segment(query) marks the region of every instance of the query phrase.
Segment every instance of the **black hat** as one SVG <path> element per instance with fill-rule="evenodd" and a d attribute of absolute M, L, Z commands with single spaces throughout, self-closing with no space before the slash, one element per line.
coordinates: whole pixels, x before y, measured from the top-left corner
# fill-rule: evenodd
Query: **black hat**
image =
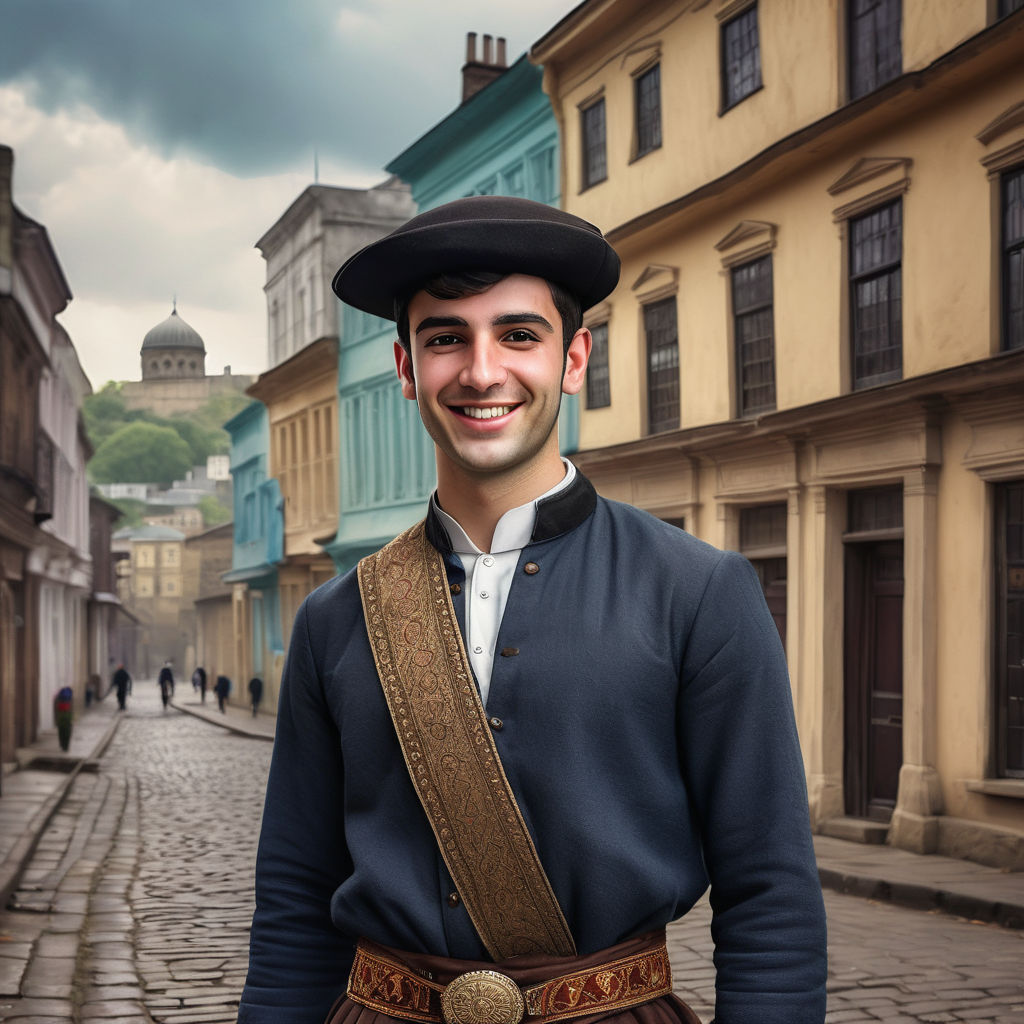
<path fill-rule="evenodd" d="M 620 259 L 597 227 L 571 214 L 532 200 L 499 196 L 476 196 L 456 200 L 415 216 L 388 235 L 360 250 L 346 261 L 333 278 L 333 291 L 347 304 L 389 320 L 397 319 L 396 302 L 405 302 L 425 282 L 443 273 L 480 270 L 528 274 L 559 284 L 575 296 L 585 311 L 612 292 L 619 279 Z"/>

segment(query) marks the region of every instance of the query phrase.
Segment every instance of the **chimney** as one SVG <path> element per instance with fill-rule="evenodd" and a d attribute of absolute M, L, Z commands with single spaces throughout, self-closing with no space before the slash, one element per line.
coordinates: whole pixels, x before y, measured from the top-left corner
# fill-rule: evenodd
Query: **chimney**
<path fill-rule="evenodd" d="M 470 31 L 467 35 L 466 54 L 466 62 L 462 68 L 462 103 L 466 101 L 502 74 L 506 69 L 506 38 L 497 37 L 495 57 L 495 39 L 489 34 L 483 35 L 483 50 L 480 61 L 477 57 L 477 33 Z"/>

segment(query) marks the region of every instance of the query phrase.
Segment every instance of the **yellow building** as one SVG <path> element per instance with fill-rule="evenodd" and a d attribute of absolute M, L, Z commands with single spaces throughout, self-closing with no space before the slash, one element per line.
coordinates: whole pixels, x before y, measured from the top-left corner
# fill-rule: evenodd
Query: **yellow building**
<path fill-rule="evenodd" d="M 621 284 L 605 304 L 586 315 L 596 341 L 580 422 L 580 465 L 603 494 L 637 504 L 720 546 L 742 550 L 755 563 L 786 645 L 806 763 L 812 820 L 818 831 L 1024 869 L 1024 12 L 1020 0 L 667 0 L 588 0 L 533 46 L 562 132 L 562 205 L 603 228 L 623 258 Z"/>
<path fill-rule="evenodd" d="M 269 475 L 279 482 L 284 514 L 284 559 L 277 567 L 277 596 L 280 618 L 280 638 L 290 638 L 292 624 L 302 600 L 315 588 L 336 574 L 334 564 L 321 545 L 338 530 L 338 465 L 337 386 L 338 346 L 336 337 L 318 339 L 260 376 L 247 392 L 266 406 L 270 436 Z M 267 708 L 276 708 L 277 690 L 283 665 L 280 650 L 275 655 L 269 646 L 264 665 L 275 665 L 265 680 L 264 698 Z"/>

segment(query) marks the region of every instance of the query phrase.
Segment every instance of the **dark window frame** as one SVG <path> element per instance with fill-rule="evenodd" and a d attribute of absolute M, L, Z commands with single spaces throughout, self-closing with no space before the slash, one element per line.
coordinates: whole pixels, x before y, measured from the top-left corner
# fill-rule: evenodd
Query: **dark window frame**
<path fill-rule="evenodd" d="M 850 369 L 852 390 L 860 390 L 902 379 L 902 258 L 903 254 L 902 201 L 901 197 L 848 220 L 849 241 L 848 264 L 850 314 Z M 897 213 L 895 225 L 898 254 L 894 259 L 891 244 L 887 247 L 885 233 L 893 230 L 892 224 L 885 225 L 882 219 L 894 209 Z M 879 346 L 870 342 L 883 333 L 873 312 L 884 306 L 886 315 L 884 335 L 890 344 Z M 860 300 L 884 292 L 883 298 L 872 303 Z M 857 364 L 873 362 L 883 364 L 870 370 Z"/>
<path fill-rule="evenodd" d="M 1000 291 L 1001 349 L 1006 351 L 1024 348 L 1024 165 L 1003 172 L 999 182 L 1000 204 Z M 1010 210 L 1011 200 L 1014 208 Z"/>
<path fill-rule="evenodd" d="M 847 90 L 851 102 L 874 91 L 902 74 L 902 0 L 847 0 Z"/>
<path fill-rule="evenodd" d="M 755 2 L 733 17 L 721 24 L 719 33 L 721 97 L 719 114 L 723 114 L 763 88 L 760 49 L 760 36 L 757 3 Z M 739 70 L 739 75 L 731 75 L 730 70 L 735 65 Z M 747 69 L 744 65 L 744 61 L 749 61 L 753 67 Z"/>
<path fill-rule="evenodd" d="M 993 627 L 994 713 L 992 724 L 995 733 L 993 748 L 995 776 L 1001 778 L 1024 778 L 1024 677 L 1024 667 L 1020 664 L 1024 655 L 1024 597 L 1011 596 L 1011 592 L 1024 594 L 1024 479 L 996 483 L 993 503 L 994 519 L 993 572 L 995 612 Z M 1020 675 L 1011 681 L 1011 662 Z"/>
<path fill-rule="evenodd" d="M 752 416 L 775 410 L 777 400 L 775 370 L 773 270 L 771 253 L 732 268 L 730 274 L 733 326 L 737 417 Z M 752 381 L 754 367 L 766 365 L 768 380 Z M 753 400 L 750 396 L 756 391 L 763 393 L 760 401 Z M 766 344 L 769 351 L 766 359 L 761 351 Z M 756 354 L 761 354 L 761 358 L 753 359 Z"/>
<path fill-rule="evenodd" d="M 593 343 L 587 369 L 585 386 L 586 408 L 591 409 L 605 408 L 611 406 L 610 385 L 609 344 L 608 323 L 604 322 L 590 327 Z"/>
<path fill-rule="evenodd" d="M 581 191 L 593 187 L 608 179 L 607 143 L 607 117 L 604 97 L 602 96 L 580 108 L 581 154 Z M 600 111 L 600 119 L 597 118 L 596 111 Z"/>
<path fill-rule="evenodd" d="M 646 355 L 647 421 L 648 435 L 680 428 L 680 403 L 678 317 L 676 295 L 647 303 L 642 306 Z M 658 338 L 659 331 L 664 335 L 663 339 Z M 671 309 L 671 318 L 667 315 Z"/>
<path fill-rule="evenodd" d="M 996 17 L 999 19 L 1005 18 L 1018 11 L 1024 9 L 1024 0 L 998 0 Z"/>
<path fill-rule="evenodd" d="M 635 149 L 633 160 L 638 159 L 662 147 L 662 135 L 660 66 L 660 61 L 645 68 L 634 76 L 633 87 L 634 101 Z"/>

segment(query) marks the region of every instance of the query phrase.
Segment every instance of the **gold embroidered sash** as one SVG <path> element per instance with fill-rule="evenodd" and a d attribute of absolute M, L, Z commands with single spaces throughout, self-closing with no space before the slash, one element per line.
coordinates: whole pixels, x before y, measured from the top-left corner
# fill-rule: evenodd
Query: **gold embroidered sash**
<path fill-rule="evenodd" d="M 471 672 L 451 600 L 443 559 L 427 539 L 422 521 L 358 564 L 359 586 L 370 645 L 407 768 L 457 890 L 489 954 L 497 961 L 537 951 L 558 957 L 576 955 L 573 940 L 507 780 Z"/>

